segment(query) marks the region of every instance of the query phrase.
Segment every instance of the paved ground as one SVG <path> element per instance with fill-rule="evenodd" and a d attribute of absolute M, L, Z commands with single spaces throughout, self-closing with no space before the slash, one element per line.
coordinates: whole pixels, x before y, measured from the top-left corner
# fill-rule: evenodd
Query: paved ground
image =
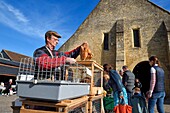
<path fill-rule="evenodd" d="M 12 101 L 16 100 L 16 98 L 19 98 L 15 95 L 11 96 L 7 96 L 9 97 L 5 96 L 0 96 L 0 113 L 13 113 L 13 109 L 11 107 L 12 105 Z M 166 99 L 165 102 L 164 106 L 165 110 L 165 113 L 170 113 L 170 99 Z M 159 112 L 154 112 L 157 113 Z"/>
<path fill-rule="evenodd" d="M 12 101 L 16 100 L 16 98 L 19 98 L 15 95 L 11 96 L 7 96 L 9 97 L 5 96 L 0 96 L 0 113 L 13 113 L 13 111 L 11 107 L 12 105 Z"/>

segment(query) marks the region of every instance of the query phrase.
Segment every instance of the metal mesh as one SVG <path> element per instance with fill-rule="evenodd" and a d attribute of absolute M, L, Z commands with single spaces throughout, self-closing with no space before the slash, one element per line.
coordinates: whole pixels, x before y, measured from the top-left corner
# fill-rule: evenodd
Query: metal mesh
<path fill-rule="evenodd" d="M 92 113 L 101 113 L 102 112 L 101 108 L 102 110 L 101 106 L 102 108 L 101 103 L 101 99 L 97 99 L 99 100 L 94 100 L 92 103 Z"/>
<path fill-rule="evenodd" d="M 18 73 L 17 80 L 27 80 L 25 81 L 34 80 L 40 81 L 47 80 L 54 81 L 63 80 L 71 82 L 86 82 L 84 78 L 85 78 L 88 76 L 86 72 L 87 70 L 87 68 L 86 67 L 82 65 L 77 63 L 73 64 L 65 63 L 67 62 L 63 61 L 58 62 L 55 60 L 48 57 L 44 58 L 44 57 L 42 58 L 23 58 L 21 59 Z"/>
<path fill-rule="evenodd" d="M 86 111 L 85 104 L 80 106 L 79 106 L 69 111 L 68 113 L 85 113 Z"/>
<path fill-rule="evenodd" d="M 102 82 L 101 75 L 101 71 L 99 70 L 95 70 L 94 72 L 94 76 L 93 80 L 95 88 L 96 87 L 102 87 Z"/>

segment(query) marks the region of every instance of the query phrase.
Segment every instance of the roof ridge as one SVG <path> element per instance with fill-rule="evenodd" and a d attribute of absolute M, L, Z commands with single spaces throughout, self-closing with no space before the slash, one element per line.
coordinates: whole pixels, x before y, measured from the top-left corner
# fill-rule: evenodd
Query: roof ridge
<path fill-rule="evenodd" d="M 15 53 L 16 54 L 24 56 L 31 57 L 29 56 L 15 52 L 9 50 L 3 49 L 5 52 Z"/>
<path fill-rule="evenodd" d="M 15 52 L 8 50 L 3 49 L 2 51 L 8 56 L 10 60 L 20 62 L 21 58 L 30 58 L 32 57 L 28 56 Z"/>

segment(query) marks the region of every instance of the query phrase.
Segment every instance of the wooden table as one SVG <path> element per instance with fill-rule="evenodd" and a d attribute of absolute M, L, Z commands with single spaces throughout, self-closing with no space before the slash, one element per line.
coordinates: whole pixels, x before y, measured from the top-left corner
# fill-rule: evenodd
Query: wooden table
<path fill-rule="evenodd" d="M 67 113 L 71 110 L 76 108 L 84 106 L 85 108 L 85 113 L 88 113 L 88 98 L 90 97 L 86 96 L 82 96 L 84 97 L 76 98 L 77 99 L 64 100 L 60 102 L 47 102 L 31 100 L 27 99 L 22 101 L 22 106 L 20 110 L 20 113 Z M 36 107 L 34 106 L 44 107 L 48 107 L 55 108 L 55 111 L 41 110 L 35 109 Z M 25 106 L 29 106 L 29 110 L 27 107 Z"/>

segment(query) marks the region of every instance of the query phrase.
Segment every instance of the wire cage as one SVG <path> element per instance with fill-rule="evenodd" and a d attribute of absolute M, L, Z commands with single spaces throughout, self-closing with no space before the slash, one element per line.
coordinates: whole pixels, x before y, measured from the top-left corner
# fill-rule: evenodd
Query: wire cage
<path fill-rule="evenodd" d="M 101 100 L 99 99 L 92 102 L 92 112 L 95 113 L 101 113 L 102 112 L 101 109 Z"/>
<path fill-rule="evenodd" d="M 78 63 L 83 65 L 87 67 L 88 67 L 89 70 L 91 70 L 91 75 L 89 80 L 90 82 L 90 95 L 95 95 L 102 94 L 103 92 L 103 66 L 102 66 L 95 61 L 78 61 Z"/>
<path fill-rule="evenodd" d="M 97 95 L 99 96 L 93 96 L 89 98 L 92 98 L 88 101 L 92 104 L 90 109 L 92 113 L 104 113 L 103 100 L 102 95 Z"/>
<path fill-rule="evenodd" d="M 87 111 L 85 110 L 87 110 L 85 106 L 85 104 L 82 105 L 68 111 L 70 112 L 67 113 L 86 113 Z"/>
<path fill-rule="evenodd" d="M 36 79 L 36 80 L 41 81 L 48 81 L 50 80 L 54 82 L 57 81 L 61 81 L 61 80 L 73 82 L 85 82 L 83 83 L 87 82 L 82 80 L 87 77 L 87 73 L 86 72 L 87 68 L 83 65 L 76 63 L 75 64 L 63 63 L 66 61 L 56 62 L 50 63 L 51 58 L 49 58 L 49 62 L 45 62 L 45 58 L 42 58 L 42 61 L 36 62 L 36 59 L 30 58 L 22 58 L 20 62 L 19 70 L 18 73 L 17 80 L 24 80 L 28 81 Z"/>
<path fill-rule="evenodd" d="M 64 61 L 65 60 L 58 61 L 49 57 L 42 57 L 37 58 L 23 58 L 21 59 L 18 73 L 17 78 L 17 92 L 18 96 L 28 98 L 40 99 L 44 99 L 58 101 L 65 99 L 71 98 L 75 98 L 81 96 L 88 95 L 89 93 L 90 85 L 87 79 L 85 79 L 89 76 L 87 72 L 88 68 L 83 65 L 77 63 L 71 64 Z"/>

